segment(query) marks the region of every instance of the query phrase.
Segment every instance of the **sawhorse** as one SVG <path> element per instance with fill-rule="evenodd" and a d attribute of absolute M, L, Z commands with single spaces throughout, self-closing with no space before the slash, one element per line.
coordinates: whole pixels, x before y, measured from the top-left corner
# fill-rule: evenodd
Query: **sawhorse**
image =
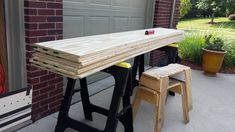
<path fill-rule="evenodd" d="M 68 78 L 68 81 L 64 99 L 62 102 L 55 131 L 56 132 L 64 132 L 66 128 L 72 128 L 79 131 L 84 132 L 115 132 L 117 127 L 118 121 L 122 122 L 124 126 L 125 130 L 125 132 L 133 132 L 133 124 L 132 109 L 130 101 L 131 92 L 132 87 L 132 83 L 131 79 L 132 77 L 131 72 L 131 68 L 124 68 L 116 66 L 113 66 L 102 71 L 109 73 L 114 77 L 115 81 L 114 91 L 113 94 L 110 107 L 109 110 L 106 109 L 95 105 L 90 102 L 89 97 L 88 91 L 87 82 L 86 78 L 80 79 L 81 87 L 81 96 L 85 117 L 86 119 L 92 121 L 92 112 L 96 112 L 104 115 L 108 117 L 106 123 L 104 130 L 100 130 L 96 128 L 90 126 L 74 119 L 70 118 L 68 114 L 69 112 L 71 101 L 75 86 L 76 80 L 77 79 L 74 79 Z M 123 101 L 123 110 L 120 112 L 118 111 L 120 106 L 121 98 Z"/>

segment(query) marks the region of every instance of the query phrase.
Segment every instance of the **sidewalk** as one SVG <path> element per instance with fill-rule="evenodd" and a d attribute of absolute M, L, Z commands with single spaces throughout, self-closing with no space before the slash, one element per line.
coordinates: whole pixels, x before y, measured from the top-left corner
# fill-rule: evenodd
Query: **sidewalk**
<path fill-rule="evenodd" d="M 162 132 L 234 132 L 235 128 L 235 74 L 220 74 L 216 77 L 207 77 L 203 75 L 201 71 L 193 71 L 192 91 L 193 97 L 193 109 L 190 113 L 190 120 L 189 124 L 185 125 L 182 122 L 181 96 L 170 97 L 169 95 L 166 105 L 166 113 L 165 120 Z M 134 123 L 135 132 L 153 132 L 154 124 L 154 107 L 151 105 L 144 102 L 141 105 Z M 53 132 L 56 124 L 58 113 L 55 113 L 36 122 L 22 129 L 16 132 Z M 101 129 L 104 128 L 106 119 L 104 116 L 94 113 L 93 116 L 95 121 L 91 122 L 84 120 L 82 107 L 81 103 L 77 103 L 71 106 L 70 113 L 70 117 L 84 122 Z M 100 105 L 104 107 L 109 107 L 109 102 L 112 94 L 112 87 L 91 97 L 91 101 L 95 104 Z M 117 132 L 123 132 L 123 126 L 119 122 Z M 65 132 L 76 132 L 75 130 L 69 129 Z"/>

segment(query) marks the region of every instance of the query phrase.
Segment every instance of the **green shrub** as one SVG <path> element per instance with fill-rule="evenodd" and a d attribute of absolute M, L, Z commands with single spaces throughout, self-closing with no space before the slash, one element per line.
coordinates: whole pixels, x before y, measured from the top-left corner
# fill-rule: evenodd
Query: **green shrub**
<path fill-rule="evenodd" d="M 192 4 L 191 4 L 190 0 L 181 0 L 180 5 L 180 16 L 181 18 L 185 16 L 191 9 L 192 8 Z"/>
<path fill-rule="evenodd" d="M 187 60 L 191 61 L 195 63 L 200 64 L 202 63 L 202 48 L 204 47 L 205 43 L 205 33 L 201 32 L 200 32 L 194 31 L 196 32 L 186 32 L 185 35 L 185 39 L 179 43 L 179 49 L 180 57 Z"/>
<path fill-rule="evenodd" d="M 219 37 L 213 37 L 213 35 L 206 35 L 205 38 L 205 49 L 216 51 L 225 51 L 223 50 L 224 44 L 224 40 L 223 40 Z"/>
<path fill-rule="evenodd" d="M 224 47 L 224 48 L 227 52 L 225 55 L 224 60 L 223 67 L 230 67 L 235 66 L 235 44 L 233 43 L 229 43 L 228 45 L 227 43 Z"/>

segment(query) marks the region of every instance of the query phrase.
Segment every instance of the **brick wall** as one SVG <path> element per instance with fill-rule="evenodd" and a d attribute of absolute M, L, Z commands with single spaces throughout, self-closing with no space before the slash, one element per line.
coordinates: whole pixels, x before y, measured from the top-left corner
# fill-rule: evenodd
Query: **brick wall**
<path fill-rule="evenodd" d="M 33 88 L 32 111 L 32 118 L 34 121 L 50 114 L 58 110 L 60 105 L 63 93 L 63 77 L 47 71 L 39 69 L 35 67 L 30 64 L 29 60 L 32 56 L 33 50 L 33 44 L 37 42 L 41 42 L 62 39 L 63 31 L 62 29 L 63 23 L 62 8 L 63 10 L 62 0 L 24 0 L 25 28 L 26 55 L 27 63 L 27 80 L 28 84 Z"/>
<path fill-rule="evenodd" d="M 153 25 L 155 26 L 153 27 L 162 27 L 169 28 L 170 22 L 171 12 L 172 8 L 172 4 L 173 0 L 156 0 L 155 3 L 154 21 Z M 156 51 L 152 51 L 150 57 L 150 64 L 151 66 L 155 66 L 162 62 L 160 61 L 168 58 L 167 57 L 164 51 L 154 50 Z M 174 16 L 174 28 L 175 28 L 179 20 L 179 10 L 180 0 L 177 0 L 176 4 L 176 8 Z"/>

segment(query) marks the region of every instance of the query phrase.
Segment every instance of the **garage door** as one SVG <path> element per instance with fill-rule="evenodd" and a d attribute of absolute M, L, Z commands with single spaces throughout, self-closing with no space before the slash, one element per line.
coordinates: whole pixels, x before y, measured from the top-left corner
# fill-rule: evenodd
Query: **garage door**
<path fill-rule="evenodd" d="M 148 16 L 147 12 L 149 12 L 147 9 L 150 0 L 64 0 L 64 38 L 68 38 L 100 34 L 116 32 L 141 29 L 145 28 L 147 17 Z M 92 82 L 101 78 L 99 77 L 105 75 L 96 74 L 95 76 L 90 77 Z"/>

